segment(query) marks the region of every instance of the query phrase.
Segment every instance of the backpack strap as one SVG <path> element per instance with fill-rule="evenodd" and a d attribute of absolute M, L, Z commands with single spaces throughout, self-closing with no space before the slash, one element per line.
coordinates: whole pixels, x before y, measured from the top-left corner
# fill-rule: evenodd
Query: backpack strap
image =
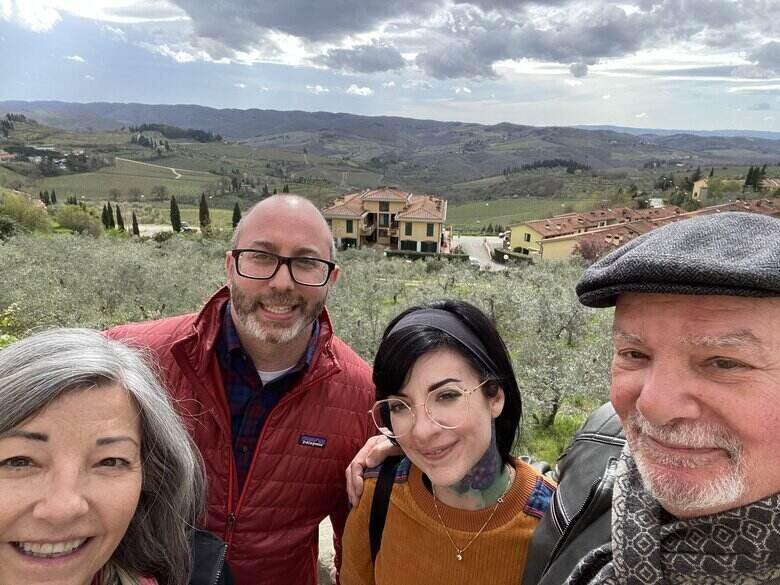
<path fill-rule="evenodd" d="M 391 494 L 393 487 L 395 478 L 396 470 L 402 458 L 401 456 L 390 456 L 384 462 L 380 468 L 376 484 L 370 513 L 369 526 L 369 532 L 372 561 L 374 563 L 380 547 Z"/>

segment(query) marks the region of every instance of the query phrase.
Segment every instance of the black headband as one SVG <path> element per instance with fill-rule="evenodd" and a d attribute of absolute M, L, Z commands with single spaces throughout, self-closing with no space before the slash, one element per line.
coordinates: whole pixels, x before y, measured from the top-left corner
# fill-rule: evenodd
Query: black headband
<path fill-rule="evenodd" d="M 421 326 L 437 330 L 446 334 L 457 342 L 483 365 L 493 376 L 498 377 L 498 369 L 488 353 L 484 345 L 471 329 L 467 326 L 455 315 L 447 310 L 424 308 L 408 314 L 398 321 L 388 333 L 386 338 L 403 329 L 415 326 Z"/>

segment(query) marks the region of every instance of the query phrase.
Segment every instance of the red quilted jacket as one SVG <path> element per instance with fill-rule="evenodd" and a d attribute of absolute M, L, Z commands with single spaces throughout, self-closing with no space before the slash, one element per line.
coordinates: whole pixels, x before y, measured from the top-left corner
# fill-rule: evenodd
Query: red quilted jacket
<path fill-rule="evenodd" d="M 289 390 L 267 417 L 243 490 L 238 494 L 232 451 L 229 409 L 214 347 L 220 326 L 220 310 L 230 296 L 224 287 L 208 301 L 200 313 L 117 327 L 106 332 L 111 337 L 152 349 L 158 358 L 164 380 L 204 458 L 208 480 L 208 502 L 205 528 L 223 537 L 228 544 L 228 557 L 238 585 L 315 585 L 317 581 L 318 524 L 330 515 L 336 537 L 337 564 L 340 560 L 340 537 L 348 514 L 344 470 L 366 439 L 374 433 L 368 412 L 374 399 L 370 367 L 334 334 L 326 310 L 320 317 L 320 338 L 313 362 L 298 385 Z"/>

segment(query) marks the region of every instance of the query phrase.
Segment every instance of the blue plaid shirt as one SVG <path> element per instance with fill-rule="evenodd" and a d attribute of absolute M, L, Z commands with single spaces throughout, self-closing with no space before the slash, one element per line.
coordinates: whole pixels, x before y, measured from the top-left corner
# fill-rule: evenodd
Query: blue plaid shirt
<path fill-rule="evenodd" d="M 232 444 L 238 479 L 239 487 L 236 493 L 240 493 L 252 462 L 257 443 L 267 416 L 288 390 L 300 380 L 305 369 L 310 366 L 317 344 L 319 333 L 319 321 L 315 320 L 312 330 L 312 335 L 306 350 L 294 367 L 283 375 L 263 385 L 251 358 L 243 349 L 230 313 L 230 301 L 225 306 L 222 321 L 222 328 L 216 344 L 216 349 L 231 415 Z"/>

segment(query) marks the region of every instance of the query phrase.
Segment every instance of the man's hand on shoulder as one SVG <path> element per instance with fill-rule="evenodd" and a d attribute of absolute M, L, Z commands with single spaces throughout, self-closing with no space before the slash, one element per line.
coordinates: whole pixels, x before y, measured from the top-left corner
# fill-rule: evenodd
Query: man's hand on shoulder
<path fill-rule="evenodd" d="M 345 471 L 348 496 L 351 506 L 355 507 L 359 503 L 363 490 L 363 472 L 367 468 L 379 466 L 389 456 L 403 454 L 400 448 L 395 445 L 384 435 L 375 435 L 369 439 L 356 455 Z"/>

